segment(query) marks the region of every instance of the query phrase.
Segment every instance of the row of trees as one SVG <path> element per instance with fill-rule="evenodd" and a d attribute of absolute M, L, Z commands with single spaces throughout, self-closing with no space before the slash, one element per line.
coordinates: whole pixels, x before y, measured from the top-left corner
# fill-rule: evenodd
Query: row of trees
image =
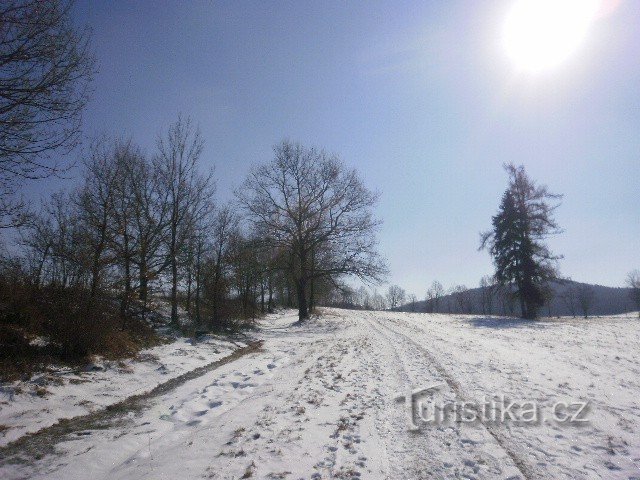
<path fill-rule="evenodd" d="M 224 319 L 252 317 L 258 312 L 271 311 L 276 303 L 298 307 L 300 320 L 306 319 L 318 300 L 343 287 L 342 277 L 352 274 L 365 281 L 379 282 L 387 268 L 375 250 L 375 230 L 380 222 L 372 218 L 371 207 L 378 197 L 363 186 L 355 171 L 347 169 L 337 157 L 285 141 L 276 147 L 274 161 L 255 167 L 237 193 L 237 204 L 216 206 L 212 172 L 204 173 L 199 165 L 204 147 L 200 133 L 189 120 L 180 119 L 158 138 L 156 152 L 148 156 L 130 140 L 102 140 L 93 144 L 83 162 L 82 182 L 73 192 L 56 194 L 19 228 L 24 255 L 11 260 L 35 288 L 51 286 L 84 290 L 89 299 L 108 296 L 118 300 L 123 326 L 135 310 L 145 314 L 152 291 L 167 292 L 171 307 L 171 321 L 178 327 L 180 305 L 197 326 L 221 326 Z"/>
<path fill-rule="evenodd" d="M 203 147 L 203 141 L 198 131 L 189 120 L 178 119 L 158 140 L 156 153 L 148 157 L 130 140 L 101 140 L 93 144 L 83 162 L 82 182 L 74 191 L 57 193 L 20 227 L 24 255 L 20 261 L 34 287 L 49 286 L 84 289 L 90 299 L 106 295 L 118 298 L 124 323 L 134 303 L 146 311 L 152 288 L 168 290 L 171 306 L 171 321 L 178 324 L 179 285 L 183 290 L 186 309 L 199 321 L 202 315 L 202 301 L 204 292 L 215 306 L 224 290 L 214 281 L 222 275 L 204 277 L 205 269 L 221 271 L 232 256 L 243 258 L 242 247 L 247 241 L 240 234 L 233 216 L 226 207 L 216 208 L 213 197 L 214 185 L 211 173 L 203 174 L 198 167 Z M 244 272 L 237 271 L 240 278 Z M 236 264 L 236 270 L 243 270 Z"/>
<path fill-rule="evenodd" d="M 7 287 L 20 283 L 38 292 L 48 288 L 80 291 L 91 306 L 105 299 L 117 300 L 123 326 L 134 310 L 146 313 L 152 292 L 166 292 L 170 301 L 172 324 L 178 325 L 180 305 L 197 324 L 220 324 L 222 318 L 253 316 L 257 310 L 269 311 L 276 302 L 298 307 L 300 320 L 307 318 L 318 300 L 343 287 L 343 276 L 354 275 L 366 282 L 379 283 L 386 273 L 385 261 L 376 254 L 375 232 L 379 224 L 371 210 L 379 195 L 366 189 L 355 171 L 348 169 L 337 156 L 286 141 L 276 147 L 273 161 L 255 167 L 237 193 L 235 203 L 225 206 L 214 203 L 214 178 L 199 166 L 205 142 L 189 120 L 180 119 L 159 137 L 154 154 L 147 155 L 130 140 L 102 140 L 94 143 L 82 163 L 82 179 L 76 190 L 55 194 L 37 213 L 30 210 L 17 194 L 24 181 L 56 175 L 65 169 L 57 160 L 72 151 L 79 142 L 82 111 L 88 99 L 94 66 L 88 30 L 76 28 L 71 20 L 72 0 L 9 0 L 0 7 L 0 57 L 0 226 L 19 228 L 21 254 L 4 255 L 1 275 Z"/>

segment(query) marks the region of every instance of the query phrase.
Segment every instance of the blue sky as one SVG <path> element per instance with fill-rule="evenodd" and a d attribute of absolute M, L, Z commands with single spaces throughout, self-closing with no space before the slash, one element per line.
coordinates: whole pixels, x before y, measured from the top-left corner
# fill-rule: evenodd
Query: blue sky
<path fill-rule="evenodd" d="M 220 199 L 229 199 L 252 163 L 270 160 L 272 145 L 286 138 L 334 151 L 360 172 L 369 187 L 383 192 L 376 213 L 385 221 L 380 233 L 380 249 L 391 265 L 391 280 L 421 297 L 434 278 L 446 285 L 476 286 L 480 277 L 493 271 L 487 252 L 477 252 L 479 232 L 488 228 L 506 184 L 503 162 L 523 163 L 533 178 L 565 196 L 556 216 L 565 233 L 549 241 L 554 251 L 565 256 L 560 271 L 576 280 L 614 286 L 622 285 L 627 272 L 640 266 L 640 30 L 640 1 L 623 0 L 612 14 L 595 22 L 582 46 L 562 64 L 539 75 L 517 74 L 501 43 L 501 28 L 511 1 L 251 2 L 232 1 L 102 2 L 84 0 L 75 5 L 75 21 L 90 26 L 99 67 L 93 98 L 84 117 L 86 137 L 100 134 L 129 135 L 150 152 L 157 134 L 182 112 L 198 123 L 206 142 L 204 163 L 215 166 Z"/>

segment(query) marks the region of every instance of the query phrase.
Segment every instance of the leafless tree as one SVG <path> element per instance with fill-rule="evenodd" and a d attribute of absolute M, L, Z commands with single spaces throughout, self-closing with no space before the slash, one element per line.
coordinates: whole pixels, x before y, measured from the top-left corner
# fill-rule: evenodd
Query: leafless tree
<path fill-rule="evenodd" d="M 84 160 L 84 177 L 82 185 L 74 196 L 75 201 L 78 211 L 78 219 L 81 225 L 84 240 L 82 244 L 85 249 L 83 257 L 90 275 L 89 291 L 91 297 L 95 297 L 98 289 L 101 285 L 102 273 L 114 260 L 110 253 L 111 229 L 116 197 L 116 186 L 121 174 L 121 168 L 122 164 L 117 161 L 117 145 L 105 139 L 100 139 L 92 145 L 89 156 Z"/>
<path fill-rule="evenodd" d="M 402 305 L 405 301 L 406 293 L 404 289 L 397 285 L 391 285 L 388 289 L 386 296 L 387 300 L 387 304 L 390 309 L 396 308 Z"/>
<path fill-rule="evenodd" d="M 178 324 L 178 312 L 179 254 L 191 232 L 189 228 L 193 205 L 200 201 L 200 198 L 208 196 L 212 186 L 212 175 L 203 175 L 199 169 L 199 162 L 203 149 L 204 143 L 198 129 L 194 127 L 190 120 L 181 117 L 169 127 L 165 137 L 161 136 L 157 140 L 158 154 L 155 160 L 155 166 L 159 174 L 162 187 L 167 193 L 168 211 L 168 226 L 166 250 L 168 265 L 170 270 L 171 294 L 171 319 L 174 324 Z"/>
<path fill-rule="evenodd" d="M 20 230 L 21 244 L 24 248 L 33 284 L 37 287 L 45 283 L 66 287 L 74 280 L 80 280 L 81 276 L 78 270 L 78 253 L 75 247 L 79 236 L 74 224 L 70 207 L 72 203 L 68 195 L 64 193 L 55 193 L 43 206 L 41 212 L 30 215 L 29 222 L 21 226 Z"/>
<path fill-rule="evenodd" d="M 13 198 L 15 192 L 25 180 L 47 177 L 62 171 L 59 163 L 51 160 L 54 155 L 60 155 L 73 149 L 79 141 L 81 113 L 88 99 L 88 86 L 93 74 L 94 62 L 89 50 L 89 31 L 75 29 L 70 18 L 71 0 L 5 0 L 0 6 L 0 210 L 1 226 L 10 226 L 23 221 L 21 201 Z"/>
<path fill-rule="evenodd" d="M 220 304 L 224 299 L 226 292 L 226 285 L 224 280 L 227 272 L 232 246 L 232 240 L 238 237 L 238 220 L 229 206 L 224 206 L 216 212 L 212 228 L 210 232 L 210 244 L 208 260 L 205 267 L 207 274 L 204 279 L 211 303 L 212 307 L 212 320 L 215 325 L 219 324 L 220 320 L 219 316 L 220 308 Z"/>
<path fill-rule="evenodd" d="M 432 312 L 439 312 L 440 302 L 445 293 L 445 290 L 441 283 L 436 280 L 427 291 L 425 300 L 426 300 L 427 311 Z"/>
<path fill-rule="evenodd" d="M 465 285 L 458 285 L 452 288 L 452 295 L 455 299 L 456 304 L 459 312 L 468 314 L 472 313 L 473 306 L 469 290 Z"/>
<path fill-rule="evenodd" d="M 640 318 L 640 270 L 634 270 L 628 274 L 626 284 L 631 289 L 630 296 L 637 310 Z"/>
<path fill-rule="evenodd" d="M 417 296 L 414 294 L 409 294 L 408 296 L 409 306 L 411 311 L 414 312 L 416 311 L 417 307 Z"/>
<path fill-rule="evenodd" d="M 577 297 L 578 303 L 583 314 L 584 318 L 588 318 L 590 312 L 594 302 L 595 298 L 595 292 L 591 286 L 585 284 L 580 286 L 577 291 Z"/>
<path fill-rule="evenodd" d="M 493 302 L 496 294 L 497 284 L 495 277 L 488 275 L 481 277 L 479 287 L 480 285 L 480 299 L 482 314 L 489 314 L 489 315 L 493 313 Z"/>
<path fill-rule="evenodd" d="M 371 295 L 368 289 L 367 289 L 363 286 L 361 286 L 358 291 L 359 293 L 359 297 L 360 305 L 363 309 L 368 310 L 372 309 L 371 308 Z"/>
<path fill-rule="evenodd" d="M 153 166 L 145 156 L 139 153 L 132 157 L 127 165 L 126 170 L 131 197 L 134 235 L 136 240 L 136 246 L 132 261 L 136 268 L 138 276 L 138 296 L 142 303 L 146 310 L 151 281 L 158 279 L 167 267 L 167 260 L 164 247 L 167 243 L 167 234 L 170 211 L 168 199 L 169 191 L 165 189 L 160 174 Z"/>
<path fill-rule="evenodd" d="M 355 170 L 348 170 L 338 157 L 285 141 L 274 148 L 275 158 L 270 163 L 254 167 L 237 194 L 237 198 L 256 230 L 265 234 L 274 249 L 286 252 L 286 266 L 295 284 L 300 321 L 308 317 L 309 289 L 315 280 L 322 279 L 336 283 L 341 276 L 352 275 L 366 282 L 379 283 L 386 273 L 386 265 L 377 253 L 375 234 L 379 222 L 373 218 L 371 210 L 377 199 L 377 195 L 369 191 L 362 183 Z"/>
<path fill-rule="evenodd" d="M 371 303 L 372 301 L 372 308 L 377 311 L 384 310 L 388 307 L 387 306 L 386 301 L 383 295 L 376 291 L 373 292 Z"/>

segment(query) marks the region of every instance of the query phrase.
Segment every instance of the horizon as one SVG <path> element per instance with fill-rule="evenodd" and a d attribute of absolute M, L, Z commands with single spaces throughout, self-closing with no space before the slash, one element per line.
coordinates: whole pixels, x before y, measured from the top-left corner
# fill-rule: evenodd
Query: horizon
<path fill-rule="evenodd" d="M 586 39 L 564 63 L 542 73 L 517 73 L 500 41 L 501 29 L 511 1 L 492 1 L 480 5 L 475 2 L 350 4 L 256 4 L 167 2 L 159 9 L 150 2 L 77 3 L 73 10 L 76 23 L 90 27 L 99 70 L 93 85 L 94 93 L 84 116 L 84 134 L 88 140 L 99 135 L 128 136 L 150 153 L 157 135 L 181 112 L 200 126 L 205 142 L 204 165 L 215 168 L 219 200 L 230 200 L 252 164 L 272 159 L 271 147 L 284 138 L 332 151 L 362 175 L 367 186 L 382 193 L 374 214 L 384 222 L 379 233 L 380 251 L 390 265 L 389 284 L 397 284 L 421 299 L 432 282 L 438 279 L 445 287 L 462 284 L 475 289 L 481 277 L 494 271 L 489 253 L 478 250 L 479 232 L 489 229 L 508 179 L 501 166 L 508 161 L 524 165 L 532 179 L 565 197 L 555 215 L 564 233 L 548 239 L 553 252 L 562 256 L 560 274 L 581 282 L 621 288 L 628 272 L 634 268 L 640 241 L 640 200 L 634 180 L 640 178 L 637 127 L 640 123 L 640 95 L 638 91 L 640 43 L 633 27 L 640 22 L 640 4 L 623 0 L 592 25 Z M 74 182 L 45 180 L 26 187 L 27 194 L 35 199 Z"/>

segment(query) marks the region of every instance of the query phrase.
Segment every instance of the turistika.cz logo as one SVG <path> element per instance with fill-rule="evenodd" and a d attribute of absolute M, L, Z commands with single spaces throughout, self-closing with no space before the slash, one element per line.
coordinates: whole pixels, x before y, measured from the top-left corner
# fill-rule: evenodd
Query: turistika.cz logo
<path fill-rule="evenodd" d="M 487 424 L 514 423 L 528 425 L 535 425 L 545 422 L 551 421 L 561 425 L 580 425 L 588 422 L 589 402 L 575 401 L 558 401 L 550 405 L 543 406 L 532 400 L 518 400 L 510 399 L 503 394 L 482 397 L 481 401 L 466 401 L 456 400 L 452 401 L 436 399 L 435 395 L 445 384 L 439 384 L 423 388 L 415 389 L 404 395 L 397 396 L 396 400 L 404 403 L 409 430 L 419 430 L 422 425 L 437 425 L 457 423 L 479 424 Z"/>

